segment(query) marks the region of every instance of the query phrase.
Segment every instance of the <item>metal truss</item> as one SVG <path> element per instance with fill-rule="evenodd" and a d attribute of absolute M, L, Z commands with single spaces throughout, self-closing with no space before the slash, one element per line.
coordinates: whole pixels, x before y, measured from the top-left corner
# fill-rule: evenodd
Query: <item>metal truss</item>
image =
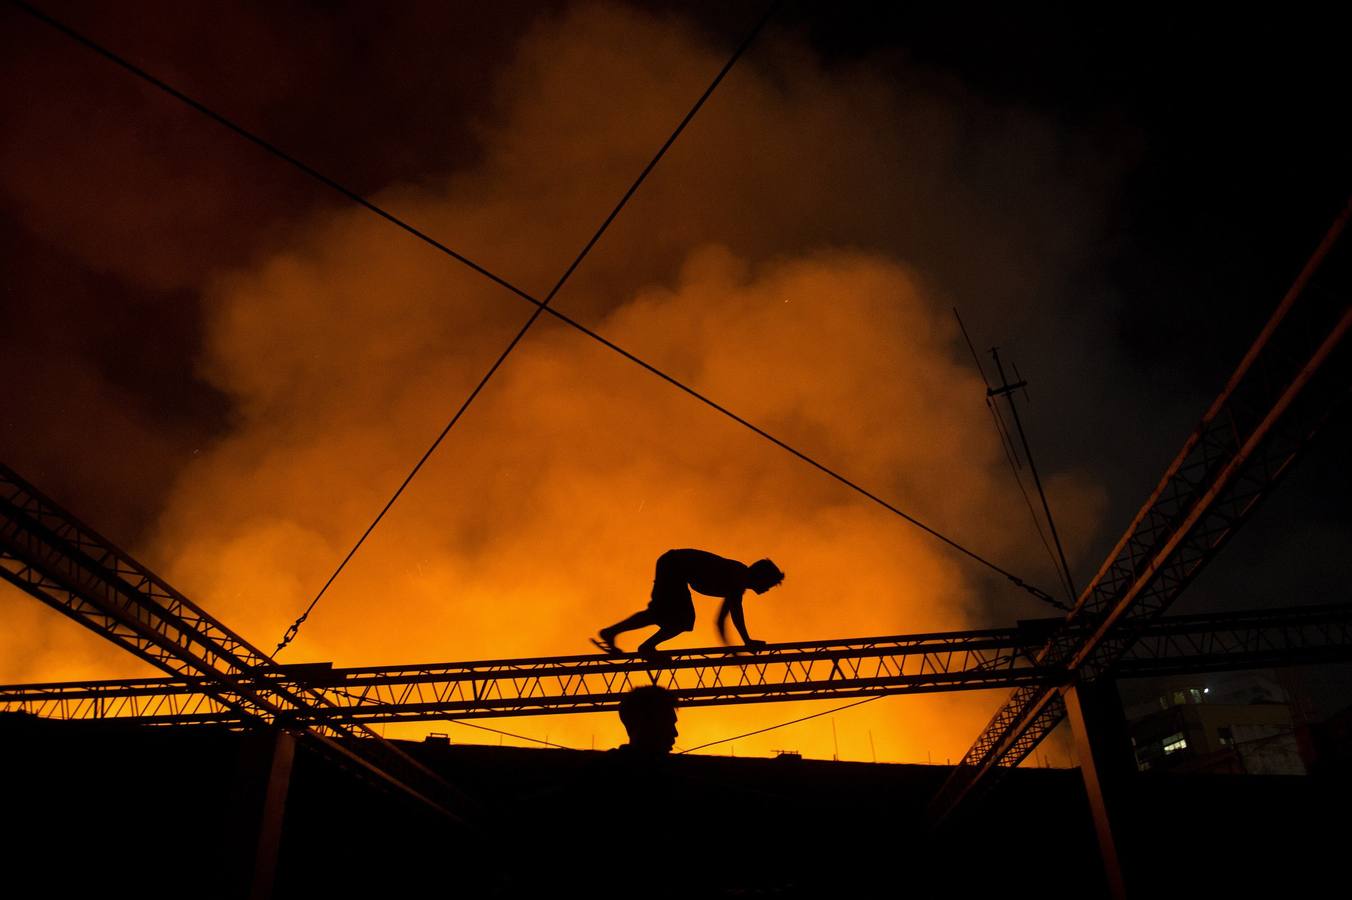
<path fill-rule="evenodd" d="M 281 669 L 266 656 L 120 549 L 66 512 L 7 467 L 0 465 L 0 576 L 31 595 L 189 685 L 212 706 L 229 712 L 237 722 L 256 727 L 281 726 L 305 735 L 331 759 L 410 794 L 455 819 L 445 800 L 457 795 L 441 778 L 360 723 L 322 722 L 307 714 L 313 704 L 327 704 L 326 698 L 303 685 L 274 678 L 267 691 L 260 689 L 260 680 Z"/>
<path fill-rule="evenodd" d="M 1142 634 L 1145 626 L 1176 599 L 1273 489 L 1333 410 L 1349 395 L 1349 354 L 1342 341 L 1352 323 L 1352 259 L 1342 235 L 1352 205 L 1340 215 L 1224 388 L 1069 615 L 1036 657 L 1039 664 L 1061 668 L 1061 686 L 1033 685 L 1019 687 L 988 724 L 930 806 L 933 817 L 943 819 L 975 787 L 996 770 L 1018 765 L 1064 716 L 1060 694 L 1073 679 L 1092 680 L 1109 671 Z"/>
<path fill-rule="evenodd" d="M 323 664 L 282 667 L 281 682 L 274 672 L 248 683 L 258 693 L 300 685 L 325 699 L 300 715 L 309 722 L 382 722 L 526 715 L 613 710 L 628 689 L 655 682 L 673 691 L 682 706 L 710 705 L 1001 687 L 1044 680 L 1046 672 L 1032 665 L 1028 635 L 1018 628 L 770 645 L 752 652 L 736 647 L 675 652 L 661 661 L 593 655 L 335 670 Z M 22 709 L 53 718 L 132 718 L 150 724 L 238 721 L 238 712 L 203 690 L 197 682 L 180 679 L 144 679 L 76 684 L 31 685 L 0 689 L 0 709 Z"/>
<path fill-rule="evenodd" d="M 1169 616 L 1147 624 L 1135 643 L 1125 651 L 1111 672 L 1119 678 L 1155 676 L 1185 673 L 1352 661 L 1352 605 L 1333 605 L 1250 611 L 1217 615 Z"/>
<path fill-rule="evenodd" d="M 614 710 L 622 693 L 639 684 L 659 683 L 673 690 L 682 706 L 691 706 L 1010 687 L 1043 683 L 1060 676 L 1060 670 L 1035 667 L 1030 658 L 1059 620 L 1038 620 L 1015 628 L 768 646 L 753 654 L 734 649 L 677 652 L 660 665 L 627 658 L 581 656 L 405 666 L 335 669 L 323 663 L 288 666 L 250 682 L 261 695 L 275 689 L 277 677 L 321 693 L 331 702 L 310 714 L 318 721 L 390 722 Z M 1154 621 L 1117 667 L 1123 677 L 1352 659 L 1352 605 L 1176 617 Z M 56 719 L 120 719 L 148 725 L 241 724 L 238 713 L 192 682 L 178 678 L 0 686 L 0 710 L 25 712 Z M 1059 720 L 1064 708 L 1053 704 L 1046 714 Z"/>

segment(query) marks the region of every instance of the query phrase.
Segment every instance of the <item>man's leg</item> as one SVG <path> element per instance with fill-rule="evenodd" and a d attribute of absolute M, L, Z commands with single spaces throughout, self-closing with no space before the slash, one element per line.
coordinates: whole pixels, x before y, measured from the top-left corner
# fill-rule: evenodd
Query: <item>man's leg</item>
<path fill-rule="evenodd" d="M 615 638 L 620 634 L 625 632 L 657 623 L 651 610 L 644 609 L 611 626 L 601 629 L 598 633 L 601 642 L 613 646 Z"/>
<path fill-rule="evenodd" d="M 663 625 L 637 648 L 638 654 L 650 656 L 658 654 L 657 645 L 679 635 L 688 629 Z"/>

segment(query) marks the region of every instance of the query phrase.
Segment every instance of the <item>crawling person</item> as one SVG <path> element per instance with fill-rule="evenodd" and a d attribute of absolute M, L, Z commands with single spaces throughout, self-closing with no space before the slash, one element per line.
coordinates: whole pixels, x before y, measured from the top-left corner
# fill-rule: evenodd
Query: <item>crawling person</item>
<path fill-rule="evenodd" d="M 743 594 L 748 588 L 760 595 L 784 581 L 784 573 L 768 558 L 748 565 L 698 549 L 673 549 L 658 557 L 650 602 L 646 608 L 600 631 L 593 643 L 608 653 L 622 653 L 614 641 L 619 634 L 654 624 L 659 629 L 638 647 L 638 654 L 651 657 L 659 654 L 658 645 L 694 627 L 695 612 L 691 591 L 722 599 L 716 622 L 720 638 L 726 643 L 726 621 L 730 617 L 745 645 L 752 648 L 763 646 L 765 642 L 751 638 L 747 632 L 742 605 Z"/>

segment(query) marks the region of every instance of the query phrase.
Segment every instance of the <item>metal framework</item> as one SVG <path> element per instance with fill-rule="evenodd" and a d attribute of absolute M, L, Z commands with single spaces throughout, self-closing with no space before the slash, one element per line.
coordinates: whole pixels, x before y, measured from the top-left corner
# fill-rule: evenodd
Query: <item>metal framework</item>
<path fill-rule="evenodd" d="M 1032 641 L 1017 628 L 771 645 L 752 653 L 735 647 L 678 652 L 657 663 L 634 657 L 575 656 L 334 670 L 326 664 L 289 666 L 250 681 L 248 686 L 264 697 L 273 689 L 304 687 L 325 700 L 304 712 L 305 721 L 389 721 L 508 716 L 613 710 L 625 692 L 641 684 L 659 683 L 676 693 L 681 705 L 713 705 L 876 694 L 992 688 L 1039 681 L 1047 674 L 1031 664 Z M 133 717 L 146 723 L 167 724 L 239 720 L 237 711 L 186 679 L 142 679 L 87 683 L 0 687 L 0 709 L 19 709 L 60 718 Z"/>
<path fill-rule="evenodd" d="M 1349 360 L 1343 340 L 1352 322 L 1352 283 L 1347 242 L 1341 239 L 1352 205 L 1344 209 L 1224 388 L 1069 615 L 1065 627 L 1053 633 L 1036 658 L 1039 665 L 1058 667 L 1064 674 L 1060 686 L 1032 685 L 1019 687 L 989 723 L 932 803 L 931 814 L 941 820 L 996 770 L 1019 764 L 1065 715 L 1062 694 L 1075 679 L 1091 681 L 1110 670 L 1141 635 L 1144 625 L 1167 609 L 1273 489 L 1336 406 L 1349 395 Z"/>
<path fill-rule="evenodd" d="M 454 818 L 448 807 L 459 798 L 445 781 L 360 723 L 318 722 L 307 711 L 329 701 L 302 684 L 277 680 L 264 692 L 257 680 L 281 669 L 266 656 L 120 549 L 66 512 L 7 467 L 0 464 L 0 577 L 171 675 L 181 679 L 239 721 L 254 727 L 281 726 L 304 734 L 329 757 L 410 794 Z"/>
<path fill-rule="evenodd" d="M 1139 638 L 1116 663 L 1112 673 L 1116 677 L 1143 677 L 1198 672 L 1280 667 L 1287 665 L 1314 665 L 1352 660 L 1352 605 L 1334 605 L 1168 617 L 1146 624 Z"/>
<path fill-rule="evenodd" d="M 636 684 L 659 683 L 674 691 L 683 706 L 1015 687 L 1054 679 L 1060 671 L 1034 667 L 1030 658 L 1056 620 L 1037 620 L 1014 628 L 769 646 L 754 654 L 728 649 L 683 651 L 659 666 L 633 659 L 581 656 L 405 666 L 335 669 L 326 664 L 298 665 L 251 679 L 250 685 L 263 696 L 278 688 L 278 680 L 322 694 L 329 702 L 308 714 L 316 724 L 337 721 L 385 722 L 602 711 L 615 708 L 621 695 Z M 1352 660 L 1352 604 L 1165 618 L 1152 624 L 1118 665 L 1118 674 L 1129 676 Z M 133 679 L 89 682 L 0 686 L 0 710 L 21 711 L 56 719 L 115 719 L 150 725 L 243 724 L 239 714 L 193 682 L 181 679 Z"/>

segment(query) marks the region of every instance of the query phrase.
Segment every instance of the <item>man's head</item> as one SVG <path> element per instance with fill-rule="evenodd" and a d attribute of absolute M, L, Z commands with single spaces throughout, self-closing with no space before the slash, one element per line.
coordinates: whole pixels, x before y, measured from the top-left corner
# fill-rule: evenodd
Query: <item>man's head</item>
<path fill-rule="evenodd" d="M 676 727 L 677 719 L 675 697 L 670 691 L 656 685 L 648 685 L 635 688 L 622 697 L 619 706 L 619 714 L 629 736 L 629 745 L 633 750 L 657 755 L 670 753 L 678 733 Z"/>
<path fill-rule="evenodd" d="M 761 559 L 749 566 L 749 587 L 758 594 L 762 594 L 781 583 L 786 575 L 769 559 Z"/>

